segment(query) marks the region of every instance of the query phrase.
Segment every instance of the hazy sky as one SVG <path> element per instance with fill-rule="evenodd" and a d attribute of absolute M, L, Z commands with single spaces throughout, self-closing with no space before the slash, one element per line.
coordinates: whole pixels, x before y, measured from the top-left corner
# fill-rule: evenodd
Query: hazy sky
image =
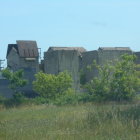
<path fill-rule="evenodd" d="M 129 46 L 132 50 L 136 51 L 140 51 L 140 0 L 0 0 L 0 59 L 5 58 L 8 43 L 16 43 L 16 40 L 37 40 L 38 47 L 42 48 L 42 52 L 47 50 L 49 46 L 82 46 L 89 50 L 99 49 L 97 47 L 117 47 L 115 46 L 122 47 Z"/>

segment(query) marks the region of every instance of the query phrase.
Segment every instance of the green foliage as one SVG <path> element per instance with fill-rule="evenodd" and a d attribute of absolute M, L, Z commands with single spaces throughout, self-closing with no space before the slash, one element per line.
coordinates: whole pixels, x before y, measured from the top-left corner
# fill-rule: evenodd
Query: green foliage
<path fill-rule="evenodd" d="M 16 92 L 13 96 L 13 98 L 6 99 L 4 102 L 5 107 L 11 107 L 18 106 L 22 105 L 29 104 L 29 99 L 25 97 L 22 93 L 17 92 L 17 94 Z"/>
<path fill-rule="evenodd" d="M 111 87 L 112 95 L 111 93 L 113 99 L 115 99 L 119 101 L 123 100 L 127 100 L 131 99 L 135 96 L 136 92 L 138 92 L 140 88 L 140 72 L 135 69 L 138 67 L 134 62 L 134 60 L 137 58 L 133 55 L 123 55 L 122 57 L 122 61 L 118 61 L 116 65 L 115 66 L 114 72 L 112 76 Z"/>
<path fill-rule="evenodd" d="M 73 104 L 77 104 L 78 102 L 77 97 L 75 93 L 72 89 L 70 89 L 62 96 L 60 96 L 56 97 L 54 101 L 52 101 L 54 105 L 60 105 Z"/>
<path fill-rule="evenodd" d="M 6 109 L 7 108 L 0 108 L 0 140 L 59 140 L 140 140 L 140 105 L 128 104 L 112 104 L 85 104 L 75 105 L 59 106 L 59 107 L 52 105 L 33 105 L 10 108 Z"/>
<path fill-rule="evenodd" d="M 37 80 L 33 82 L 33 87 L 36 92 L 41 96 L 49 99 L 54 99 L 59 96 L 62 95 L 64 95 L 69 89 L 70 87 L 71 89 L 72 83 L 72 79 L 70 75 L 66 72 L 62 72 L 57 75 L 50 74 L 46 74 L 42 72 L 40 72 L 35 75 L 36 79 Z"/>
<path fill-rule="evenodd" d="M 4 101 L 5 103 L 6 98 L 2 96 L 0 96 L 0 104 L 4 104 Z"/>
<path fill-rule="evenodd" d="M 100 66 L 95 63 L 94 62 L 94 66 L 95 68 L 95 65 L 98 70 L 98 75 L 99 73 L 98 77 L 96 77 L 90 81 L 90 82 L 85 85 L 85 87 L 90 95 L 92 96 L 90 97 L 96 101 L 98 101 L 107 100 L 110 92 L 110 86 L 111 78 L 111 74 L 113 67 L 108 63 L 102 66 Z"/>
<path fill-rule="evenodd" d="M 75 93 L 73 89 L 69 89 L 63 96 L 59 96 L 53 101 L 51 102 L 55 105 L 73 105 L 81 103 L 84 103 L 90 101 L 89 95 L 84 93 Z"/>
<path fill-rule="evenodd" d="M 135 132 L 136 134 L 137 132 L 140 127 L 140 105 L 138 104 L 132 105 L 134 104 L 128 105 L 128 104 L 126 105 L 108 105 L 108 107 L 104 107 L 100 108 L 99 109 L 98 111 L 94 111 L 94 109 L 91 109 L 88 113 L 88 117 L 87 122 L 88 120 L 90 125 L 93 129 L 94 127 L 94 125 L 102 125 L 104 121 L 105 122 L 112 122 L 110 121 L 115 122 L 117 119 L 117 121 L 122 123 L 122 125 L 127 125 L 125 126 L 130 127 L 130 124 L 131 126 Z M 105 104 L 104 106 L 106 106 Z M 131 121 L 131 124 L 130 123 Z"/>
<path fill-rule="evenodd" d="M 83 70 L 81 70 L 80 73 L 80 84 L 83 85 L 86 83 L 86 79 L 85 74 Z"/>
<path fill-rule="evenodd" d="M 89 94 L 91 94 L 94 100 L 102 101 L 105 100 L 113 100 L 117 101 L 128 100 L 134 99 L 132 98 L 135 97 L 136 92 L 138 92 L 140 87 L 140 72 L 136 71 L 137 67 L 137 66 L 134 62 L 134 60 L 137 58 L 133 55 L 128 55 L 126 54 L 121 56 L 121 60 L 119 61 L 115 61 L 114 64 L 109 63 L 109 62 L 103 65 L 100 65 L 100 66 L 96 64 L 96 68 L 97 68 L 99 73 L 98 76 L 98 77 L 93 78 L 90 82 L 85 85 L 85 87 L 87 90 Z"/>
<path fill-rule="evenodd" d="M 19 70 L 15 72 L 11 72 L 9 69 L 6 69 L 2 70 L 2 72 L 3 77 L 7 78 L 6 79 L 10 81 L 10 88 L 16 93 L 17 93 L 19 88 L 25 86 L 27 84 L 27 80 L 23 79 L 24 72 L 22 71 L 24 70 Z"/>
<path fill-rule="evenodd" d="M 37 96 L 39 97 L 31 98 L 28 103 L 31 104 L 37 105 L 46 104 L 51 104 L 51 100 L 47 99 L 49 98 L 43 98 L 45 97 Z"/>

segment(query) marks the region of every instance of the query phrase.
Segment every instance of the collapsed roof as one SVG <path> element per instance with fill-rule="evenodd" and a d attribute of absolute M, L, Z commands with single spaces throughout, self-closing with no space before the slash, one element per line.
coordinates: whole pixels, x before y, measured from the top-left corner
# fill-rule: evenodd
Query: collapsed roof
<path fill-rule="evenodd" d="M 20 57 L 27 58 L 34 58 L 39 56 L 37 45 L 36 41 L 23 41 L 19 40 L 15 42 L 17 42 L 17 44 L 8 44 L 7 55 L 8 56 L 10 52 L 13 48 L 16 49 L 16 50 Z"/>

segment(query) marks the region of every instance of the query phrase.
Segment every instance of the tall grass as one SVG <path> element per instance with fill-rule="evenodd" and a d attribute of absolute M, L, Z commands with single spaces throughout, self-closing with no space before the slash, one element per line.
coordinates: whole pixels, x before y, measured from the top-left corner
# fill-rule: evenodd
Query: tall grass
<path fill-rule="evenodd" d="M 0 140 L 140 140 L 140 104 L 135 105 L 131 104 L 132 105 L 126 104 L 119 105 L 107 104 L 103 105 L 99 104 L 80 104 L 82 105 L 64 106 L 58 107 L 49 105 L 49 106 L 45 105 L 35 106 L 27 106 L 16 108 L 7 109 L 1 108 L 0 115 Z"/>

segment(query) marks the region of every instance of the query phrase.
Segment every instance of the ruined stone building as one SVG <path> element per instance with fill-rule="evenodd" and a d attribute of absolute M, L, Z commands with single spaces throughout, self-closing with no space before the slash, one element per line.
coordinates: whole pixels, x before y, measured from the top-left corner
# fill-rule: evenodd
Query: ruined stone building
<path fill-rule="evenodd" d="M 6 56 L 7 60 L 7 66 L 10 70 L 15 71 L 20 70 L 18 69 L 23 69 L 24 71 L 25 79 L 28 79 L 28 85 L 23 88 L 23 91 L 27 93 L 28 94 L 32 94 L 32 82 L 34 79 L 34 74 L 36 74 L 39 70 L 39 64 L 38 60 L 39 56 L 38 49 L 36 41 L 16 41 L 16 44 L 8 44 L 7 52 Z M 12 92 L 7 85 L 9 84 L 7 80 L 1 78 L 0 81 L 0 94 L 4 94 L 7 98 L 7 96 L 10 97 Z"/>
<path fill-rule="evenodd" d="M 14 71 L 18 70 L 19 69 L 24 69 L 26 71 L 34 71 L 35 73 L 39 71 L 39 63 L 38 61 L 39 55 L 36 41 L 17 41 L 17 44 L 9 44 L 8 46 L 6 58 L 7 58 L 7 67 Z"/>
<path fill-rule="evenodd" d="M 79 91 L 80 89 L 80 77 L 81 69 L 84 73 L 85 82 L 89 82 L 93 77 L 97 76 L 98 71 L 94 68 L 91 72 L 87 70 L 87 66 L 92 64 L 94 60 L 100 65 L 102 65 L 108 61 L 118 59 L 121 55 L 126 53 L 129 54 L 135 54 L 137 57 L 136 63 L 140 64 L 140 52 L 134 52 L 128 47 L 100 47 L 98 50 L 88 51 L 82 47 L 51 47 L 45 52 L 44 53 L 44 58 L 41 62 L 41 64 L 39 64 L 39 56 L 38 47 L 36 41 L 17 41 L 16 44 L 9 44 L 8 46 L 6 58 L 7 58 L 7 67 L 14 71 L 21 69 L 23 69 L 24 70 L 25 78 L 29 80 L 28 86 L 24 87 L 24 91 L 28 94 L 30 94 L 33 92 L 32 87 L 32 82 L 34 79 L 34 74 L 41 70 L 49 74 L 57 74 L 66 70 L 70 73 L 73 79 L 73 88 L 74 88 Z M 5 96 L 9 98 L 12 94 L 9 88 L 8 87 L 8 82 L 6 79 L 0 78 L 0 94 Z"/>
<path fill-rule="evenodd" d="M 112 61 L 120 58 L 120 56 L 126 53 L 128 54 L 132 54 L 133 53 L 131 49 L 128 47 L 101 47 L 97 50 L 92 51 L 88 51 L 84 53 L 83 54 L 83 55 L 81 63 L 81 69 L 84 69 L 85 77 L 85 81 L 88 82 L 94 77 L 97 76 L 97 71 L 96 69 L 91 71 L 87 70 L 86 68 L 87 66 L 92 64 L 94 60 L 98 63 L 96 64 L 102 65 L 109 61 Z"/>
<path fill-rule="evenodd" d="M 82 47 L 50 47 L 47 52 L 44 52 L 44 72 L 47 73 L 53 74 L 57 74 L 66 70 L 70 73 L 74 81 L 73 86 L 75 89 L 79 89 L 80 78 L 79 77 L 79 72 L 80 60 L 82 56 L 82 52 L 83 53 L 87 51 Z"/>

